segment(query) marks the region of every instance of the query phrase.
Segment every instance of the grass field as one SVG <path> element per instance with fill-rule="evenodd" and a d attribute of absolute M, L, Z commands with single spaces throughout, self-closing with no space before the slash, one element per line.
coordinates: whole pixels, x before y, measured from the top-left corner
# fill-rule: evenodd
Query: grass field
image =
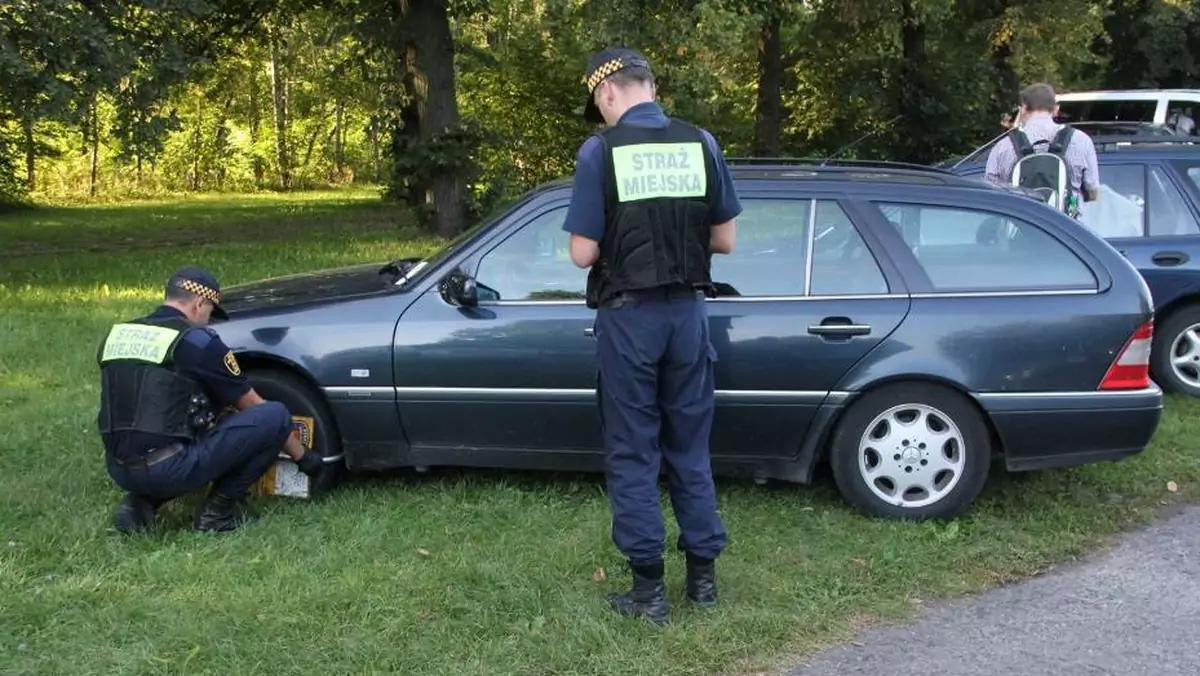
<path fill-rule="evenodd" d="M 825 473 L 812 488 L 721 480 L 718 493 L 732 541 L 719 570 L 723 606 L 714 612 L 693 611 L 682 603 L 682 559 L 672 550 L 667 561 L 676 623 L 662 631 L 614 616 L 602 603 L 603 594 L 628 582 L 609 539 L 609 517 L 601 477 L 453 470 L 355 479 L 324 501 L 260 500 L 264 519 L 240 532 L 212 537 L 186 530 L 195 499 L 169 505 L 155 535 L 127 538 L 109 531 L 111 509 L 120 494 L 104 472 L 94 425 L 98 388 L 92 349 L 108 323 L 152 308 L 169 272 L 188 261 L 210 266 L 228 283 L 327 266 L 427 253 L 438 245 L 433 240 L 400 241 L 392 224 L 402 217 L 360 197 L 308 194 L 270 201 L 256 197 L 255 219 L 245 221 L 241 198 L 211 199 L 195 205 L 140 205 L 0 218 L 0 250 L 18 242 L 29 251 L 0 259 L 0 671 L 6 674 L 292 674 L 331 673 L 480 674 L 729 674 L 767 671 L 872 621 L 902 618 L 923 603 L 1024 577 L 1103 544 L 1105 538 L 1200 495 L 1200 403 L 1172 399 L 1152 449 L 1123 463 L 1017 476 L 994 475 L 970 516 L 949 524 L 906 524 L 865 519 L 844 506 Z M 94 247 L 107 237 L 150 236 L 176 244 L 144 253 L 125 251 L 32 255 L 68 243 L 74 231 Z M 199 221 L 227 233 L 251 229 L 294 235 L 261 243 L 203 244 L 179 233 Z"/>

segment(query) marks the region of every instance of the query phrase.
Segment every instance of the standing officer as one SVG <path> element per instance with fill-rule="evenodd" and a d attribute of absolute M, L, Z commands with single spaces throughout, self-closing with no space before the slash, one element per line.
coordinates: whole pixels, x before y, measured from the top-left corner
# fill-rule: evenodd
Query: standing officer
<path fill-rule="evenodd" d="M 679 548 L 687 553 L 687 598 L 705 607 L 716 603 L 714 561 L 726 545 L 726 531 L 717 510 L 708 444 L 714 406 L 713 350 L 704 295 L 711 292 L 710 254 L 732 252 L 735 236 L 735 217 L 742 211 L 718 142 L 706 131 L 666 115 L 655 100 L 655 82 L 647 59 L 633 50 L 612 47 L 592 56 L 584 79 L 589 93 L 584 119 L 610 126 L 587 139 L 578 152 L 572 200 L 563 229 L 569 232 L 572 262 L 588 269 L 588 307 L 597 308 L 595 330 L 599 371 L 597 392 L 605 447 L 613 542 L 629 561 L 634 583 L 629 593 L 609 595 L 608 602 L 624 615 L 643 616 L 660 625 L 670 620 L 662 574 L 665 530 L 657 485 L 661 462 L 667 461 L 672 506 L 680 529 Z"/>
<path fill-rule="evenodd" d="M 98 352 L 102 389 L 97 425 L 104 444 L 108 474 L 127 492 L 114 511 L 114 527 L 123 534 L 150 529 L 158 507 L 173 498 L 213 483 L 206 508 L 196 517 L 195 528 L 204 531 L 234 530 L 248 521 L 236 506 L 283 449 L 311 477 L 322 469 L 322 457 L 301 445 L 298 436 L 291 433 L 291 414 L 281 403 L 264 401 L 249 384 L 234 356 L 208 324 L 210 316 L 226 317 L 219 305 L 220 287 L 213 274 L 201 268 L 183 267 L 167 283 L 164 303 L 148 316 L 113 325 Z M 214 425 L 215 411 L 229 407 L 238 410 Z"/>

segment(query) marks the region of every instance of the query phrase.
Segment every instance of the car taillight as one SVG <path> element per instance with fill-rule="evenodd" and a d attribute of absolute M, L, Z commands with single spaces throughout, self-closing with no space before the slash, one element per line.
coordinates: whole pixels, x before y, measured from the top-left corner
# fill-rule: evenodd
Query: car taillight
<path fill-rule="evenodd" d="M 1150 386 L 1149 368 L 1153 328 L 1153 320 L 1149 320 L 1138 328 L 1127 342 L 1108 370 L 1101 383 L 1099 389 L 1104 390 L 1144 389 Z"/>

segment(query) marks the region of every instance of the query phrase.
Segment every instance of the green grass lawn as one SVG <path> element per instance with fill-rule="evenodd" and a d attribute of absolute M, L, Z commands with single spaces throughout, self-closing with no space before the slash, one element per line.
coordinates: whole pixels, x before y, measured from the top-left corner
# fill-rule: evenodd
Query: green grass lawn
<path fill-rule="evenodd" d="M 812 487 L 719 481 L 720 506 L 730 532 L 730 547 L 719 565 L 722 605 L 714 612 L 693 611 L 682 602 L 682 560 L 673 550 L 667 559 L 675 623 L 663 630 L 618 618 L 605 607 L 602 594 L 628 582 L 609 538 L 609 514 L 601 477 L 456 470 L 357 478 L 321 502 L 259 499 L 265 518 L 240 532 L 212 537 L 187 530 L 195 499 L 174 503 L 160 513 L 160 532 L 130 539 L 109 531 L 111 509 L 121 494 L 105 474 L 94 426 L 98 389 L 92 350 L 108 323 L 152 308 L 170 271 L 190 261 L 212 267 L 227 284 L 269 275 L 430 252 L 436 241 L 400 242 L 392 229 L 298 228 L 292 240 L 167 248 L 141 254 L 126 251 L 0 258 L 0 669 L 6 674 L 231 673 L 592 674 L 716 674 L 775 667 L 871 621 L 900 618 L 935 599 L 1015 580 L 1101 545 L 1107 537 L 1200 494 L 1200 403 L 1172 398 L 1156 441 L 1146 453 L 1122 463 L 1015 476 L 994 475 L 970 516 L 950 524 L 906 524 L 862 518 L 843 504 L 825 472 Z M 337 225 L 384 208 L 338 195 L 309 195 L 261 203 L 256 225 L 279 233 L 317 213 Z M 230 198 L 201 207 L 158 205 L 113 208 L 125 215 L 101 229 L 115 232 L 151 230 L 141 215 L 199 210 L 213 224 L 236 231 L 242 202 Z M 35 241 L 42 235 L 26 231 L 37 214 L 0 221 L 0 242 Z M 51 226 L 45 242 L 66 242 Z M 89 223 L 89 210 L 74 212 L 78 223 Z"/>

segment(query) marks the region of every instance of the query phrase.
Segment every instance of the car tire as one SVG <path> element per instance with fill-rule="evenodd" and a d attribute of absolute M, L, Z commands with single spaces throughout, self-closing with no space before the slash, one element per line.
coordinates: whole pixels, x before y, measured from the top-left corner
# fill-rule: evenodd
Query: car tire
<path fill-rule="evenodd" d="M 1194 367 L 1182 369 L 1176 368 L 1173 361 L 1182 341 L 1186 341 L 1186 334 L 1195 329 L 1200 330 L 1200 304 L 1184 307 L 1172 313 L 1159 325 L 1155 326 L 1151 352 L 1151 372 L 1155 381 L 1165 392 L 1183 394 L 1194 397 L 1200 397 L 1200 344 L 1193 351 Z"/>
<path fill-rule="evenodd" d="M 954 518 L 965 513 L 984 487 L 992 460 L 992 444 L 985 420 L 975 405 L 959 392 L 933 383 L 894 383 L 869 391 L 853 402 L 838 423 L 830 443 L 830 464 L 838 490 L 851 505 L 868 516 L 917 520 Z M 912 493 L 913 486 L 922 486 L 923 493 Z"/>
<path fill-rule="evenodd" d="M 341 438 L 332 415 L 326 403 L 311 385 L 297 375 L 274 369 L 251 370 L 247 375 L 253 387 L 266 400 L 279 402 L 285 405 L 293 416 L 305 416 L 313 418 L 313 450 L 325 458 L 337 457 L 342 454 Z M 345 470 L 344 460 L 325 463 L 322 470 L 310 483 L 311 496 L 315 497 L 328 492 L 335 488 Z"/>

